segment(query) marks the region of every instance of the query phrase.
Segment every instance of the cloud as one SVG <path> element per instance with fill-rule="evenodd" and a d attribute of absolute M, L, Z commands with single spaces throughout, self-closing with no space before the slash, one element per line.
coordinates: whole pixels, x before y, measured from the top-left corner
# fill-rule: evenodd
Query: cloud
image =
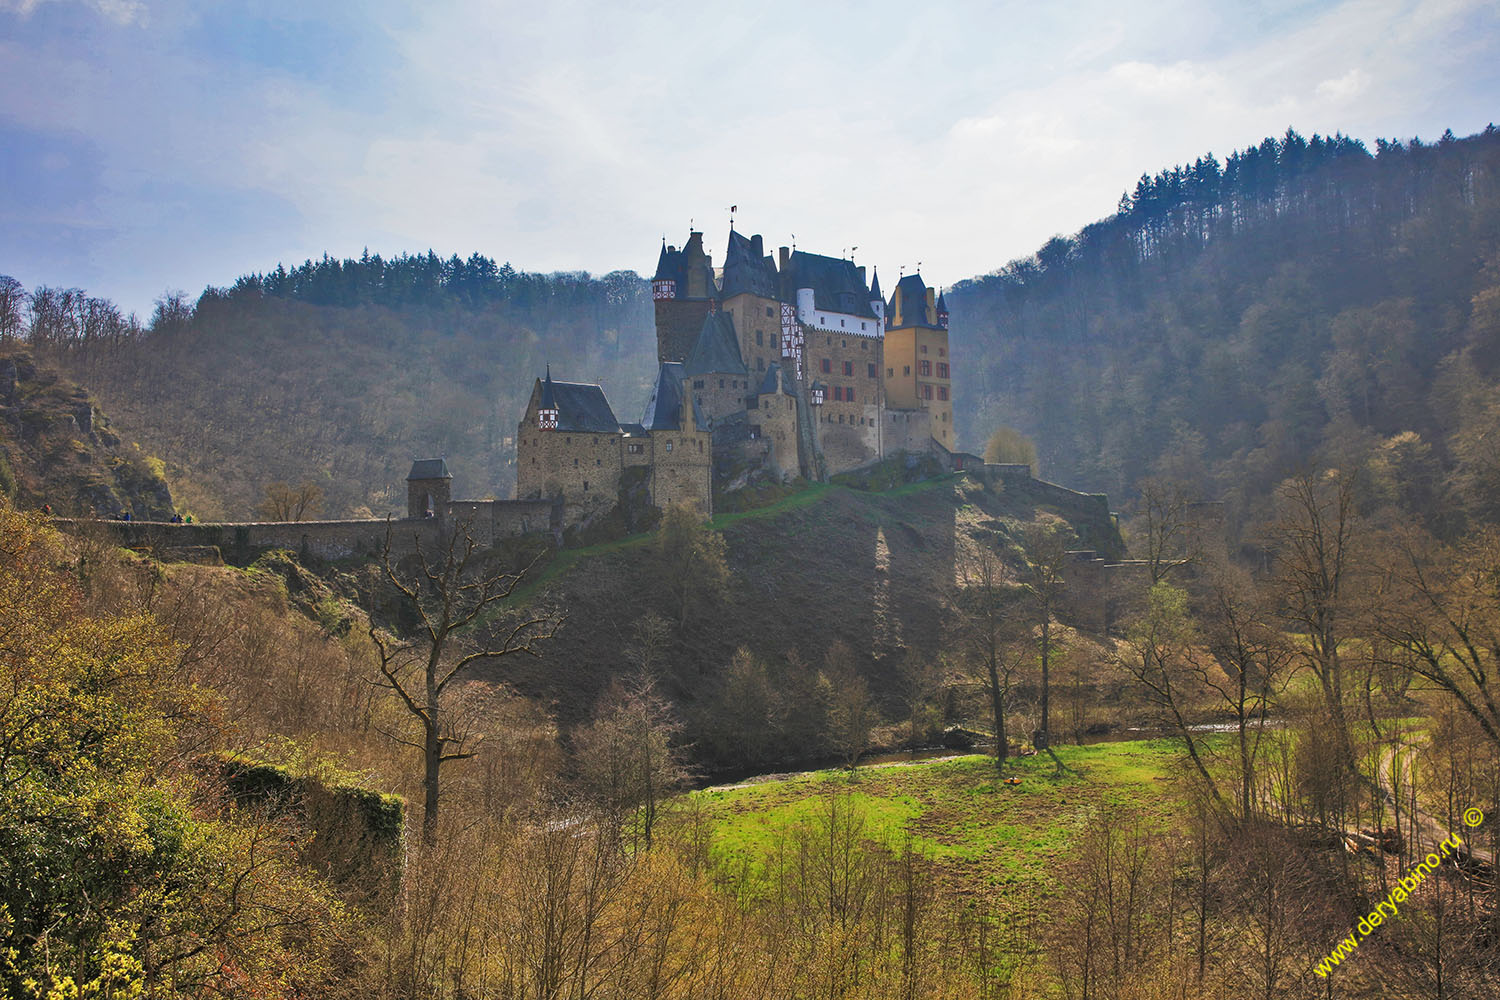
<path fill-rule="evenodd" d="M 0 120 L 42 134 L 88 136 L 97 173 L 86 178 L 65 167 L 46 197 L 90 206 L 113 241 L 90 252 L 94 261 L 130 259 L 158 272 L 140 287 L 107 284 L 97 291 L 147 303 L 162 287 L 229 282 L 239 273 L 324 252 L 480 251 L 530 269 L 649 269 L 658 235 L 680 242 L 692 217 L 721 252 L 727 205 L 740 204 L 740 229 L 827 253 L 858 243 L 861 261 L 894 270 L 921 258 L 928 279 L 945 283 L 989 270 L 1108 213 L 1133 179 L 1212 150 L 1221 155 L 1288 128 L 1369 136 L 1479 130 L 1500 87 L 1492 0 L 1349 0 L 1313 6 L 1280 0 L 1249 5 L 1093 0 L 1064 5 L 936 2 L 916 18 L 897 0 L 876 0 L 858 15 L 795 0 L 767 0 L 685 19 L 672 4 L 369 1 L 355 8 L 278 0 L 203 5 L 191 0 L 38 0 L 0 0 L 12 17 L 0 34 L 0 91 L 13 95 Z M 195 235 L 218 242 L 222 254 L 172 255 Z M 169 211 L 185 218 L 170 234 L 148 221 Z M 116 30 L 150 16 L 151 31 Z M 0 215 L 17 195 L 0 187 Z M 60 273 L 40 276 L 49 283 L 82 281 Z"/>
<path fill-rule="evenodd" d="M 147 23 L 147 8 L 144 0 L 73 0 L 92 9 L 107 19 L 121 26 L 138 24 L 144 27 Z M 0 0 L 0 10 L 15 13 L 24 18 L 28 17 L 44 4 L 70 1 L 68 0 Z"/>
<path fill-rule="evenodd" d="M 1321 100 L 1333 103 L 1344 103 L 1356 98 L 1368 88 L 1371 81 L 1370 76 L 1361 69 L 1356 68 L 1339 77 L 1324 80 L 1315 87 L 1315 95 Z"/>

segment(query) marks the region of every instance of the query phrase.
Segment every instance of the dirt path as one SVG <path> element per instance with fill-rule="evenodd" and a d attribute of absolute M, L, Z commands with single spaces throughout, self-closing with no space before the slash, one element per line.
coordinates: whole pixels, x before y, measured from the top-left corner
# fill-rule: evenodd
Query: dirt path
<path fill-rule="evenodd" d="M 1456 827 L 1450 827 L 1419 805 L 1415 816 L 1420 845 L 1437 845 L 1454 834 L 1464 844 L 1459 850 L 1460 855 L 1493 866 L 1494 858 L 1492 850 L 1471 845 L 1471 837 L 1475 830 L 1461 823 Z M 1402 788 L 1410 788 L 1409 778 L 1402 773 L 1409 769 L 1397 761 L 1398 748 L 1389 748 L 1383 751 L 1377 765 L 1377 781 L 1382 794 L 1389 805 L 1404 811 L 1410 824 L 1411 814 L 1410 806 L 1398 806 L 1394 791 L 1397 781 L 1402 781 Z M 1399 749 L 1402 753 L 1419 751 L 1420 747 L 1412 743 L 1403 743 Z"/>

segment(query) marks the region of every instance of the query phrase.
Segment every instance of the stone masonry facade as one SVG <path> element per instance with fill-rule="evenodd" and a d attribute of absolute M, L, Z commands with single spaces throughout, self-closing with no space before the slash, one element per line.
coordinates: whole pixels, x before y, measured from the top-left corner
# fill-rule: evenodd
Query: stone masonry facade
<path fill-rule="evenodd" d="M 632 465 L 648 465 L 651 501 L 660 508 L 682 501 L 711 514 L 714 460 L 750 464 L 785 480 L 798 476 L 816 480 L 878 461 L 897 452 L 955 452 L 947 311 L 944 299 L 914 274 L 903 276 L 888 300 L 880 292 L 879 279 L 848 260 L 781 248 L 776 256 L 767 254 L 761 236 L 745 237 L 731 229 L 722 267 L 716 270 L 699 231 L 692 232 L 682 248 L 663 245 L 652 281 L 659 373 L 641 424 L 621 423 L 598 385 L 537 378 L 517 435 L 517 498 L 560 500 L 569 523 L 590 518 L 615 503 L 620 474 Z"/>

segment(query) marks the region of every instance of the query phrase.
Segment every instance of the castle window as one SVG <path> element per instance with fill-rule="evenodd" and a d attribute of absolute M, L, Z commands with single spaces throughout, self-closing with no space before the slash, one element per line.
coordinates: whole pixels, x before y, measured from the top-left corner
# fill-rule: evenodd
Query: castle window
<path fill-rule="evenodd" d="M 831 373 L 831 359 L 827 358 L 823 358 L 821 361 L 821 371 L 824 373 Z"/>
<path fill-rule="evenodd" d="M 848 387 L 845 392 L 845 397 L 846 401 L 851 403 L 855 401 L 854 391 L 853 387 Z"/>
<path fill-rule="evenodd" d="M 940 357 L 945 356 L 945 349 L 942 347 L 938 347 L 938 354 Z"/>
<path fill-rule="evenodd" d="M 699 379 L 700 380 L 695 380 L 693 385 L 694 389 L 701 389 L 705 388 L 705 380 Z"/>
<path fill-rule="evenodd" d="M 861 330 L 863 331 L 867 329 L 867 321 L 861 321 Z"/>
<path fill-rule="evenodd" d="M 892 379 L 893 375 L 893 369 L 889 368 L 887 370 L 887 377 Z"/>
<path fill-rule="evenodd" d="M 673 449 L 673 443 L 671 440 L 667 440 L 665 444 L 665 450 L 670 453 Z"/>
<path fill-rule="evenodd" d="M 847 348 L 847 340 L 845 340 L 841 339 L 841 348 Z"/>
<path fill-rule="evenodd" d="M 931 377 L 931 362 L 927 360 L 923 360 L 919 362 L 919 375 L 926 377 Z"/>
<path fill-rule="evenodd" d="M 845 327 L 846 323 L 845 319 L 841 318 L 840 323 L 841 327 Z"/>
<path fill-rule="evenodd" d="M 938 400 L 948 400 L 949 396 L 949 391 L 947 386 L 938 386 Z"/>
<path fill-rule="evenodd" d="M 761 330 L 756 330 L 755 333 L 757 346 L 761 346 L 764 342 L 763 331 Z"/>
<path fill-rule="evenodd" d="M 773 311 L 773 307 L 767 306 L 765 312 L 767 317 L 771 317 L 774 315 Z"/>
<path fill-rule="evenodd" d="M 725 380 L 720 378 L 719 383 L 719 388 L 721 389 L 725 388 Z"/>
<path fill-rule="evenodd" d="M 843 388 L 835 385 L 833 388 L 833 397 L 835 401 L 842 401 L 843 397 Z"/>
<path fill-rule="evenodd" d="M 933 387 L 930 385 L 923 385 L 923 398 L 930 401 L 933 397 Z"/>
<path fill-rule="evenodd" d="M 853 361 L 843 361 L 843 374 L 847 377 L 853 375 Z"/>
<path fill-rule="evenodd" d="M 905 366 L 903 372 L 904 376 L 911 376 L 911 367 L 909 365 Z"/>
<path fill-rule="evenodd" d="M 602 466 L 602 460 L 598 459 L 596 459 L 596 466 Z"/>
<path fill-rule="evenodd" d="M 877 378 L 877 366 L 873 363 L 869 363 L 867 367 L 868 369 L 868 378 Z"/>
<path fill-rule="evenodd" d="M 583 484 L 583 491 L 588 491 L 589 487 L 588 481 L 584 479 Z"/>
<path fill-rule="evenodd" d="M 841 425 L 844 423 L 844 416 L 841 412 L 838 416 L 838 421 Z"/>
<path fill-rule="evenodd" d="M 632 442 L 627 445 L 627 449 L 630 454 L 639 454 L 643 452 L 643 445 L 640 443 L 636 443 Z"/>
<path fill-rule="evenodd" d="M 765 363 L 764 358 L 758 357 L 757 360 L 757 371 L 764 371 L 765 367 Z"/>
<path fill-rule="evenodd" d="M 577 458 L 573 458 L 573 466 L 576 467 L 580 464 Z"/>
<path fill-rule="evenodd" d="M 861 341 L 860 343 L 861 349 L 867 351 L 868 349 L 868 341 Z"/>
<path fill-rule="evenodd" d="M 925 354 L 928 353 L 928 345 L 924 344 L 920 348 L 921 353 Z"/>
<path fill-rule="evenodd" d="M 950 377 L 949 364 L 940 361 L 937 365 L 937 373 L 939 377 L 944 378 Z"/>

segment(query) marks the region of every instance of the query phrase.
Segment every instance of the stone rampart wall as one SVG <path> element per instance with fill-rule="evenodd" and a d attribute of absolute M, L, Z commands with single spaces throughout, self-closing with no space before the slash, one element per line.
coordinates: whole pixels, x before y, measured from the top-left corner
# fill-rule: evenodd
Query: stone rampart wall
<path fill-rule="evenodd" d="M 394 550 L 408 551 L 416 544 L 426 545 L 439 539 L 444 521 L 438 518 L 374 520 L 173 524 L 166 522 L 95 520 L 58 518 L 53 521 L 61 530 L 77 533 L 104 531 L 113 535 L 122 546 L 163 550 L 216 547 L 228 563 L 248 563 L 263 551 L 281 548 L 328 561 L 381 552 L 389 527 Z"/>

